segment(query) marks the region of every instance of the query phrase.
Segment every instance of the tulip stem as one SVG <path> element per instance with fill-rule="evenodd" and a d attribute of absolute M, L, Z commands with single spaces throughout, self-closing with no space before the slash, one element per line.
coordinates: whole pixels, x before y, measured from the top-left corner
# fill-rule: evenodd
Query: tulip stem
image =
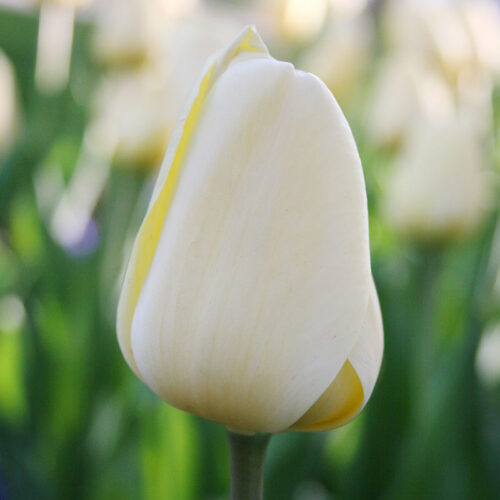
<path fill-rule="evenodd" d="M 230 500 L 262 500 L 263 486 L 264 466 L 266 450 L 270 439 L 270 434 L 264 434 L 244 435 L 228 431 L 231 479 L 230 494 Z"/>

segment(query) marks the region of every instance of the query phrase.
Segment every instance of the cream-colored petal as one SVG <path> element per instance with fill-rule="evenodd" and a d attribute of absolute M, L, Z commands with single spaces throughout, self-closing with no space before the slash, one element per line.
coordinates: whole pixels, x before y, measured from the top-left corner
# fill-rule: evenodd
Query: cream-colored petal
<path fill-rule="evenodd" d="M 345 424 L 357 415 L 362 408 L 363 400 L 363 388 L 355 370 L 349 360 L 346 360 L 342 368 L 333 381 L 321 396 L 305 414 L 294 424 L 288 429 L 299 431 L 319 431 L 330 430 Z"/>
<path fill-rule="evenodd" d="M 140 292 L 151 263 L 161 232 L 164 218 L 168 210 L 181 166 L 195 125 L 208 92 L 220 73 L 224 71 L 234 57 L 240 54 L 249 57 L 269 57 L 267 50 L 254 28 L 246 28 L 232 43 L 209 60 L 189 98 L 185 109 L 181 115 L 171 135 L 163 164 L 158 176 L 148 210 L 136 239 L 125 275 L 117 310 L 117 334 L 120 347 L 126 360 L 137 376 L 141 377 L 135 362 L 131 346 L 131 329 L 132 319 Z"/>
<path fill-rule="evenodd" d="M 363 325 L 361 334 L 356 345 L 350 355 L 349 360 L 360 380 L 363 390 L 363 403 L 362 408 L 367 403 L 373 391 L 380 369 L 384 347 L 384 342 L 383 325 L 381 311 L 376 289 L 374 283 L 372 282 L 369 305 Z"/>
<path fill-rule="evenodd" d="M 363 324 L 361 334 L 353 350 L 344 364 L 341 370 L 329 387 L 310 409 L 291 427 L 292 430 L 307 431 L 319 431 L 332 429 L 347 423 L 359 413 L 370 397 L 379 373 L 382 358 L 384 341 L 383 336 L 383 327 L 381 313 L 376 290 L 372 284 L 368 309 Z"/>

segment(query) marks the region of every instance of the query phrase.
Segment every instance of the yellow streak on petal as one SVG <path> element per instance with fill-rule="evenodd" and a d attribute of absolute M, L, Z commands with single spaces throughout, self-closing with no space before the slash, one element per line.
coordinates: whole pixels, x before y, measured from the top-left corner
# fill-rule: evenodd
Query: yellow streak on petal
<path fill-rule="evenodd" d="M 185 155 L 188 143 L 195 125 L 203 103 L 210 86 L 211 77 L 215 67 L 214 62 L 201 81 L 199 93 L 195 99 L 186 119 L 182 135 L 180 140 L 166 180 L 158 196 L 143 223 L 137 239 L 136 255 L 138 256 L 135 263 L 134 273 L 132 279 L 131 292 L 128 298 L 128 309 L 131 320 L 144 282 L 152 261 L 161 232 L 166 213 L 167 213 L 178 178 L 182 161 Z"/>
<path fill-rule="evenodd" d="M 234 51 L 229 58 L 235 58 L 241 51 L 267 53 L 267 49 L 262 44 L 261 40 L 257 37 L 256 33 L 253 28 L 249 27 L 240 43 L 236 46 Z"/>
<path fill-rule="evenodd" d="M 192 104 L 188 114 L 166 179 L 158 195 L 147 214 L 139 231 L 129 265 L 130 276 L 125 278 L 129 285 L 124 285 L 128 290 L 125 295 L 124 307 L 118 306 L 118 323 L 122 325 L 122 331 L 130 332 L 133 317 L 140 293 L 152 262 L 161 233 L 164 221 L 169 208 L 189 142 L 208 93 L 217 77 L 238 54 L 244 51 L 268 55 L 267 49 L 253 27 L 249 25 L 219 57 L 215 58 L 200 82 L 199 90 Z M 137 375 L 140 376 L 136 366 L 130 346 L 120 343 L 126 358 Z M 120 316 L 120 310 L 124 310 L 124 315 Z M 123 322 L 119 321 L 122 316 Z"/>
<path fill-rule="evenodd" d="M 334 380 L 327 389 L 311 408 L 290 428 L 290 430 L 305 431 L 320 431 L 332 429 L 345 424 L 355 416 L 361 409 L 363 402 L 363 388 L 360 380 L 357 374 L 349 360 L 347 360 Z M 325 413 L 329 416 L 324 418 Z"/>
<path fill-rule="evenodd" d="M 189 141 L 196 123 L 206 96 L 212 85 L 212 77 L 217 62 L 213 62 L 201 82 L 198 95 L 195 99 L 187 117 L 181 137 L 165 183 L 162 188 L 159 195 L 144 221 L 137 243 L 137 254 L 140 258 L 136 264 L 131 297 L 131 311 L 135 309 L 140 292 L 153 258 L 160 235 L 164 219 L 169 207 Z M 265 52 L 261 45 L 255 44 L 255 33 L 250 27 L 241 41 L 226 60 L 235 58 L 241 51 L 258 52 Z"/>

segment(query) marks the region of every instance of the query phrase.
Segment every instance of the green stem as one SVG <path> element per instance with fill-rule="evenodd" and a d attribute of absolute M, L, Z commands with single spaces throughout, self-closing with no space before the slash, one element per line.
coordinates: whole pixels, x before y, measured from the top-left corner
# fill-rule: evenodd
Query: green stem
<path fill-rule="evenodd" d="M 263 486 L 264 466 L 266 450 L 271 436 L 267 434 L 244 435 L 228 431 L 231 479 L 230 496 L 230 500 L 262 500 Z"/>

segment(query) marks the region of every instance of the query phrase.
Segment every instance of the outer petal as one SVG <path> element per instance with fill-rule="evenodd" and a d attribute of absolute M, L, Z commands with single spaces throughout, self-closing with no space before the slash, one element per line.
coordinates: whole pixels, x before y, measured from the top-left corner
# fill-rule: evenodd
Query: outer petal
<path fill-rule="evenodd" d="M 370 397 L 379 373 L 383 351 L 383 327 L 381 313 L 375 286 L 372 285 L 368 309 L 363 324 L 361 334 L 356 345 L 337 376 L 328 388 L 313 406 L 293 425 L 291 429 L 303 431 L 318 431 L 331 429 L 345 424 L 357 415 L 362 409 Z"/>
<path fill-rule="evenodd" d="M 270 58 L 265 51 L 255 56 L 245 50 L 234 50 L 227 70 L 216 61 L 212 83 L 200 103 L 188 144 L 179 140 L 167 179 L 161 175 L 155 199 L 141 231 L 156 217 L 153 212 L 177 167 L 177 180 L 167 215 L 164 208 L 152 233 L 159 238 L 152 243 L 142 236 L 143 248 L 136 251 L 132 267 L 151 263 L 136 281 L 137 306 L 126 312 L 133 317 L 130 355 L 143 379 L 165 400 L 178 407 L 240 430 L 276 432 L 287 428 L 309 409 L 336 376 L 357 341 L 368 300 L 370 281 L 366 200 L 360 161 L 347 122 L 328 90 L 318 79 Z M 184 125 L 185 130 L 197 102 L 196 98 Z M 183 162 L 175 163 L 180 151 Z"/>
<path fill-rule="evenodd" d="M 117 331 L 119 344 L 126 361 L 138 377 L 142 378 L 136 366 L 131 347 L 131 329 L 132 319 L 140 292 L 151 263 L 160 235 L 164 218 L 168 210 L 181 165 L 203 102 L 217 76 L 223 71 L 235 56 L 242 52 L 253 54 L 268 55 L 267 49 L 254 29 L 247 28 L 224 51 L 209 60 L 188 101 L 187 105 L 171 135 L 164 161 L 157 180 L 149 207 L 136 239 L 124 279 L 117 312 Z"/>

